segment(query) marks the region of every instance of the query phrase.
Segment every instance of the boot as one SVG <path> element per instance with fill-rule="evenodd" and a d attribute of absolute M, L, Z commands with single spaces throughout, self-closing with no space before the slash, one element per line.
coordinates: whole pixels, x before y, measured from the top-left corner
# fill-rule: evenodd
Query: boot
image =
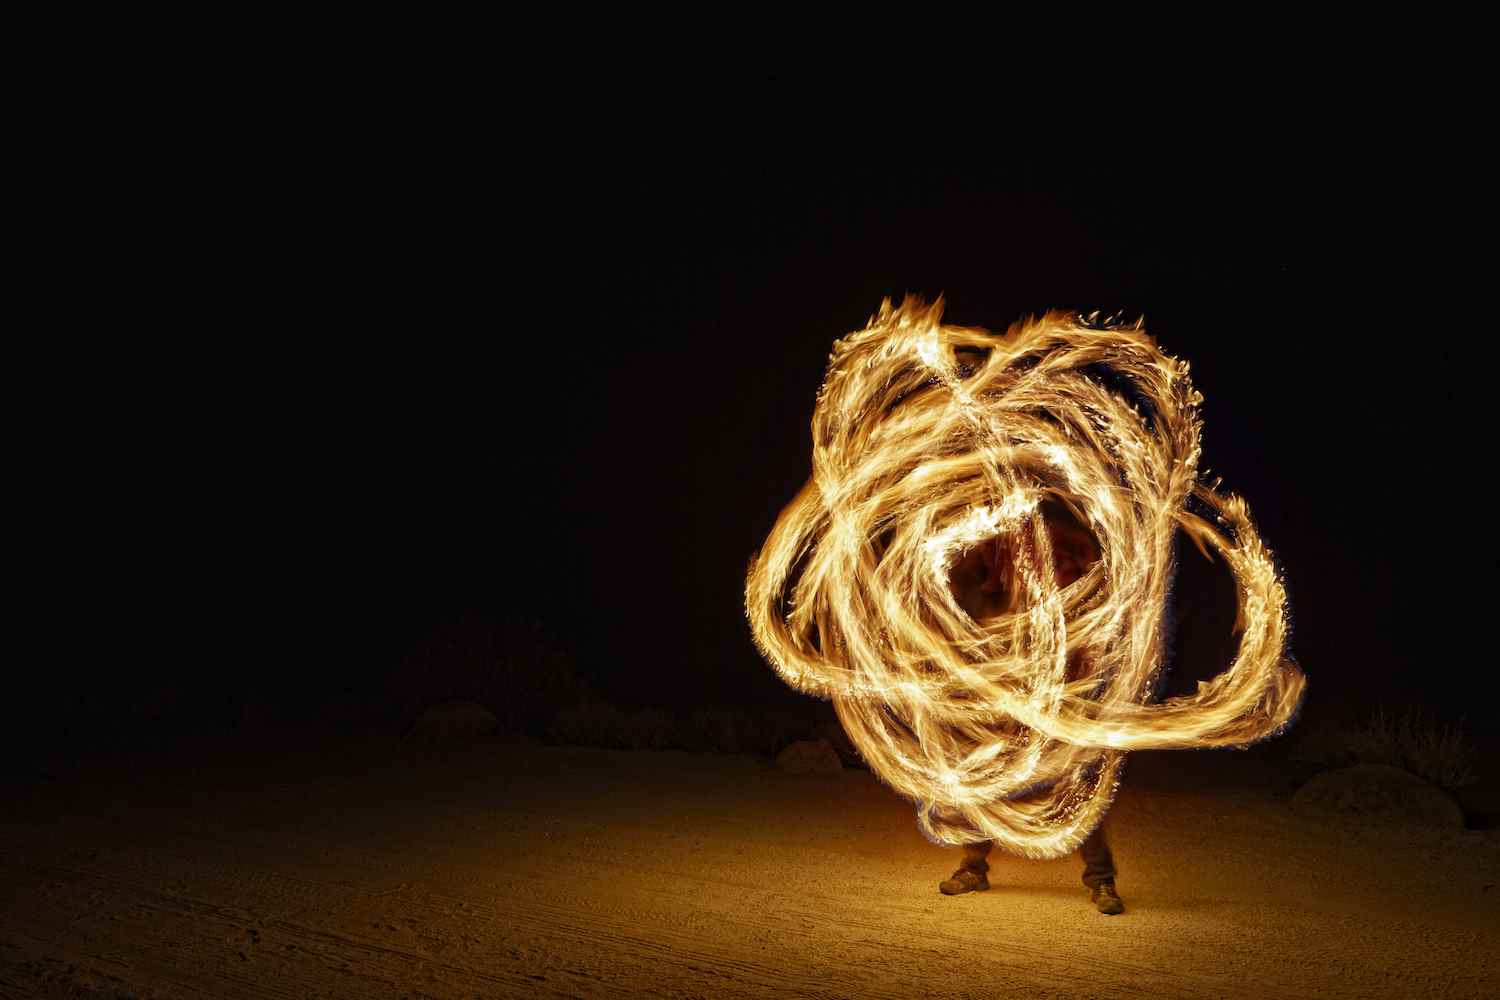
<path fill-rule="evenodd" d="M 988 889 L 989 885 L 986 874 L 966 867 L 961 867 L 948 879 L 940 882 L 939 889 L 943 894 L 952 895 L 975 891 L 983 891 Z"/>
<path fill-rule="evenodd" d="M 1102 881 L 1091 889 L 1091 899 L 1099 912 L 1108 915 L 1116 915 L 1125 911 L 1123 902 L 1117 893 L 1113 881 Z"/>

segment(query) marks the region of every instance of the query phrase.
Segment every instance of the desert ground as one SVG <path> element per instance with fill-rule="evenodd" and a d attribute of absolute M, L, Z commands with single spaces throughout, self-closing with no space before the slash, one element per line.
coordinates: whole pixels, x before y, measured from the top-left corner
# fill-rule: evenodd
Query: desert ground
<path fill-rule="evenodd" d="M 1500 842 L 1495 831 L 1375 826 L 1295 815 L 1275 777 L 1234 751 L 1133 754 L 1109 822 L 1127 913 L 1107 918 L 1090 907 L 1076 857 L 1044 862 L 992 855 L 991 891 L 946 898 L 935 887 L 956 866 L 957 852 L 921 838 L 910 805 L 861 769 L 821 776 L 784 774 L 768 758 L 674 751 L 616 751 L 489 741 L 450 749 L 305 739 L 279 748 L 43 766 L 14 785 L 0 820 L 0 996 L 7 997 L 956 997 L 1500 997 Z"/>

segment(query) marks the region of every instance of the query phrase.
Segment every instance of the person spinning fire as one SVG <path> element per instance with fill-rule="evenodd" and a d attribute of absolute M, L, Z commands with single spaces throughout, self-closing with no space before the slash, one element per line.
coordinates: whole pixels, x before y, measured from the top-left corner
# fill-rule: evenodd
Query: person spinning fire
<path fill-rule="evenodd" d="M 976 621 L 982 621 L 1016 609 L 1016 562 L 1005 541 L 996 537 L 971 549 L 952 569 L 949 581 L 958 604 Z M 1058 501 L 1044 501 L 1039 509 L 1053 550 L 1055 580 L 1060 589 L 1078 580 L 1101 555 L 1096 538 Z M 1103 821 L 1081 844 L 1079 851 L 1085 866 L 1082 878 L 1099 913 L 1111 915 L 1122 913 L 1125 907 L 1114 886 L 1117 872 Z M 994 844 L 985 840 L 964 845 L 961 865 L 951 877 L 939 883 L 939 890 L 947 896 L 989 889 L 987 857 Z M 1075 651 L 1069 656 L 1068 677 L 1075 680 L 1081 672 L 1081 651 Z"/>

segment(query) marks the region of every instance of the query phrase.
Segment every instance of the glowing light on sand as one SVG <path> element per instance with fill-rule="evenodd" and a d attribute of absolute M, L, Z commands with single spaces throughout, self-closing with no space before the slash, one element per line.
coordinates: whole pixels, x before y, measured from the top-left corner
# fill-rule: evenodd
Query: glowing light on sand
<path fill-rule="evenodd" d="M 1003 335 L 940 323 L 942 305 L 907 300 L 897 309 L 886 300 L 866 328 L 836 341 L 813 417 L 813 476 L 779 518 L 749 570 L 745 602 L 754 640 L 782 678 L 797 690 L 831 699 L 850 738 L 878 777 L 918 803 L 918 827 L 936 842 L 956 844 L 985 838 L 1028 857 L 1053 857 L 1075 850 L 1108 810 L 1128 750 L 1245 745 L 1276 733 L 1293 718 L 1305 687 L 1304 675 L 1283 653 L 1287 629 L 1285 589 L 1241 499 L 1199 479 L 1200 422 L 1187 364 L 1162 353 L 1143 329 L 1056 312 L 1015 324 Z M 1172 539 L 1179 527 L 1203 553 L 1218 552 L 1238 585 L 1240 645 L 1230 665 L 1194 695 L 1153 703 L 1163 655 L 1163 614 L 1171 576 Z M 991 538 L 1001 538 L 1015 561 L 1011 610 L 977 621 L 955 600 L 948 573 L 965 552 Z M 1099 542 L 1100 556 L 1077 581 L 1059 588 L 1039 504 L 1049 498 L 1065 504 Z"/>

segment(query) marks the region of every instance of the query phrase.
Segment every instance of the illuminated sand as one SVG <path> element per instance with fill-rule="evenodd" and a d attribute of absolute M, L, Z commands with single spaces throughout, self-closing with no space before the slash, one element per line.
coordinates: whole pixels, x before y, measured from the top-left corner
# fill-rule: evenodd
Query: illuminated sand
<path fill-rule="evenodd" d="M 69 794 L 39 785 L 0 815 L 0 996 L 179 997 L 922 997 L 1476 997 L 1500 995 L 1500 846 L 1493 833 L 1367 832 L 1294 820 L 1242 753 L 1136 753 L 1110 820 L 1128 913 L 1107 919 L 1089 908 L 1076 857 L 1044 862 L 996 856 L 990 893 L 948 898 L 935 891 L 958 857 L 925 841 L 911 825 L 910 805 L 863 771 L 822 778 L 785 776 L 757 757 L 489 746 L 454 753 L 312 748 L 278 762 L 243 757 L 206 761 L 195 775 L 159 777 L 145 764 Z"/>

